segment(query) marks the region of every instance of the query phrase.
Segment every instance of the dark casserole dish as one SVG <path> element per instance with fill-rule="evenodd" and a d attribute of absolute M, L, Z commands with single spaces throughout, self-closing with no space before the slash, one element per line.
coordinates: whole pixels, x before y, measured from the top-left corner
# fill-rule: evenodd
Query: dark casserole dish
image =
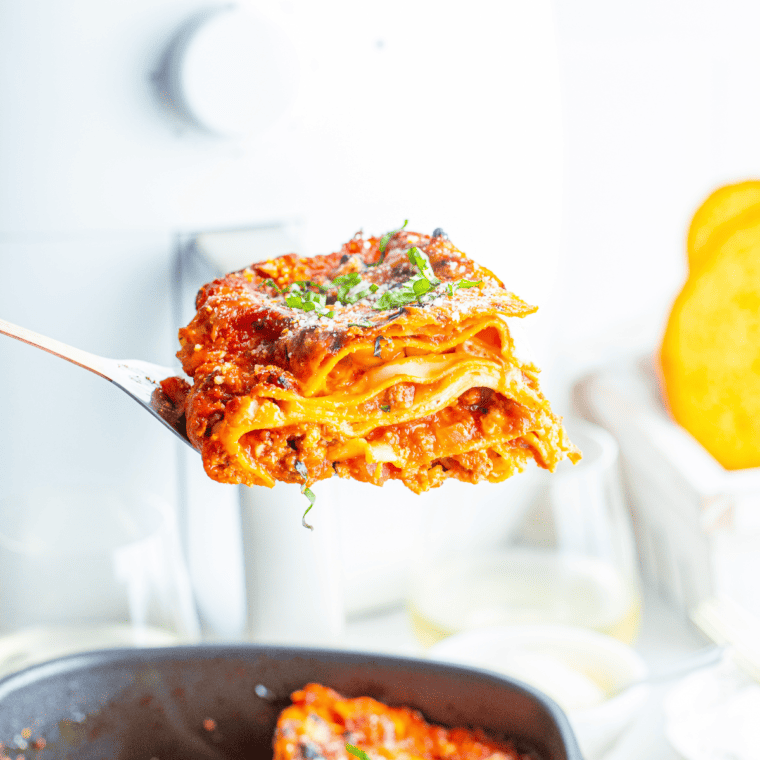
<path fill-rule="evenodd" d="M 22 671 L 0 681 L 0 736 L 4 757 L 24 756 L 26 760 L 62 758 L 76 760 L 270 760 L 277 716 L 289 702 L 289 695 L 311 681 L 325 684 L 347 696 L 371 696 L 390 705 L 404 705 L 420 710 L 428 721 L 451 727 L 478 727 L 496 739 L 511 738 L 519 750 L 541 760 L 582 760 L 566 717 L 550 699 L 524 684 L 487 672 L 420 660 L 344 651 L 246 645 L 206 645 L 194 647 L 103 651 L 68 657 Z"/>

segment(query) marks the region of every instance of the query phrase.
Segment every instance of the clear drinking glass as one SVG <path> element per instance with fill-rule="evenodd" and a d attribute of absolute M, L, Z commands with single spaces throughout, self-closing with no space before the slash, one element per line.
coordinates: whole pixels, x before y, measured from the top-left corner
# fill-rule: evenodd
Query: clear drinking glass
<path fill-rule="evenodd" d="M 512 527 L 498 534 L 478 526 L 483 517 L 476 508 L 477 488 L 472 489 L 471 500 L 458 502 L 428 521 L 429 528 L 412 573 L 408 604 L 415 632 L 426 647 L 452 634 L 467 629 L 514 623 L 554 623 L 581 626 L 604 632 L 630 644 L 638 632 L 640 613 L 638 561 L 618 471 L 618 448 L 613 438 L 603 429 L 586 421 L 572 420 L 565 423 L 571 438 L 584 454 L 577 466 L 564 461 L 553 474 L 542 472 L 534 502 L 515 511 L 508 502 L 491 506 L 512 514 Z"/>
<path fill-rule="evenodd" d="M 131 646 L 158 646 L 199 640 L 198 619 L 172 513 L 166 504 L 145 494 L 129 493 L 92 486 L 37 488 L 0 501 L 0 675 L 65 654 L 92 649 Z"/>

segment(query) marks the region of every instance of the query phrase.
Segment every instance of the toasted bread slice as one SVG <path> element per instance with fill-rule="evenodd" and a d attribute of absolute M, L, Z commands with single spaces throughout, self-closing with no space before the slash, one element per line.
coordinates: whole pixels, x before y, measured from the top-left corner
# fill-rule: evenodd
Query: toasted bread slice
<path fill-rule="evenodd" d="M 719 239 L 727 237 L 733 230 L 738 218 L 746 213 L 760 210 L 760 180 L 749 180 L 720 187 L 707 198 L 695 213 L 690 225 L 687 237 L 687 252 L 690 271 L 699 269 L 716 249 L 716 244 Z"/>
<path fill-rule="evenodd" d="M 703 265 L 692 273 L 675 303 L 668 322 L 661 351 L 661 366 L 667 400 L 674 418 L 687 430 L 727 469 L 760 467 L 760 210 L 749 216 L 713 252 L 708 249 Z"/>

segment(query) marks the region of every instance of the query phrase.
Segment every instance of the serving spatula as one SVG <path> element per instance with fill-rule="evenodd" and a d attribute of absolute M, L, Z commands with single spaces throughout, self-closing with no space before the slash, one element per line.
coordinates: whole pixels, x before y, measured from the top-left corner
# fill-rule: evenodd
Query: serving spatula
<path fill-rule="evenodd" d="M 185 443 L 192 447 L 186 432 L 184 415 L 175 408 L 160 388 L 160 382 L 165 379 L 177 375 L 180 371 L 139 360 L 116 360 L 102 357 L 73 347 L 56 340 L 0 319 L 0 333 L 16 339 L 66 360 L 111 382 L 123 391 L 160 421 Z"/>

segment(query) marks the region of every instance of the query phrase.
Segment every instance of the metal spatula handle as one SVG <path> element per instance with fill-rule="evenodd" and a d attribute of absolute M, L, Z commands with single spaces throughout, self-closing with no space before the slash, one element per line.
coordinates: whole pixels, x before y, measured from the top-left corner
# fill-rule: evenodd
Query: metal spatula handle
<path fill-rule="evenodd" d="M 103 357 L 87 352 L 2 319 L 0 319 L 0 333 L 16 339 L 66 360 L 115 384 L 159 420 L 187 444 L 193 446 L 187 436 L 183 414 L 175 408 L 165 396 L 160 387 L 160 381 L 178 374 L 180 371 L 138 360 L 116 360 Z"/>
<path fill-rule="evenodd" d="M 113 377 L 108 368 L 109 360 L 71 346 L 62 342 L 9 322 L 0 318 L 0 333 L 10 336 L 28 344 L 46 351 L 92 372 L 106 379 L 113 381 Z"/>

